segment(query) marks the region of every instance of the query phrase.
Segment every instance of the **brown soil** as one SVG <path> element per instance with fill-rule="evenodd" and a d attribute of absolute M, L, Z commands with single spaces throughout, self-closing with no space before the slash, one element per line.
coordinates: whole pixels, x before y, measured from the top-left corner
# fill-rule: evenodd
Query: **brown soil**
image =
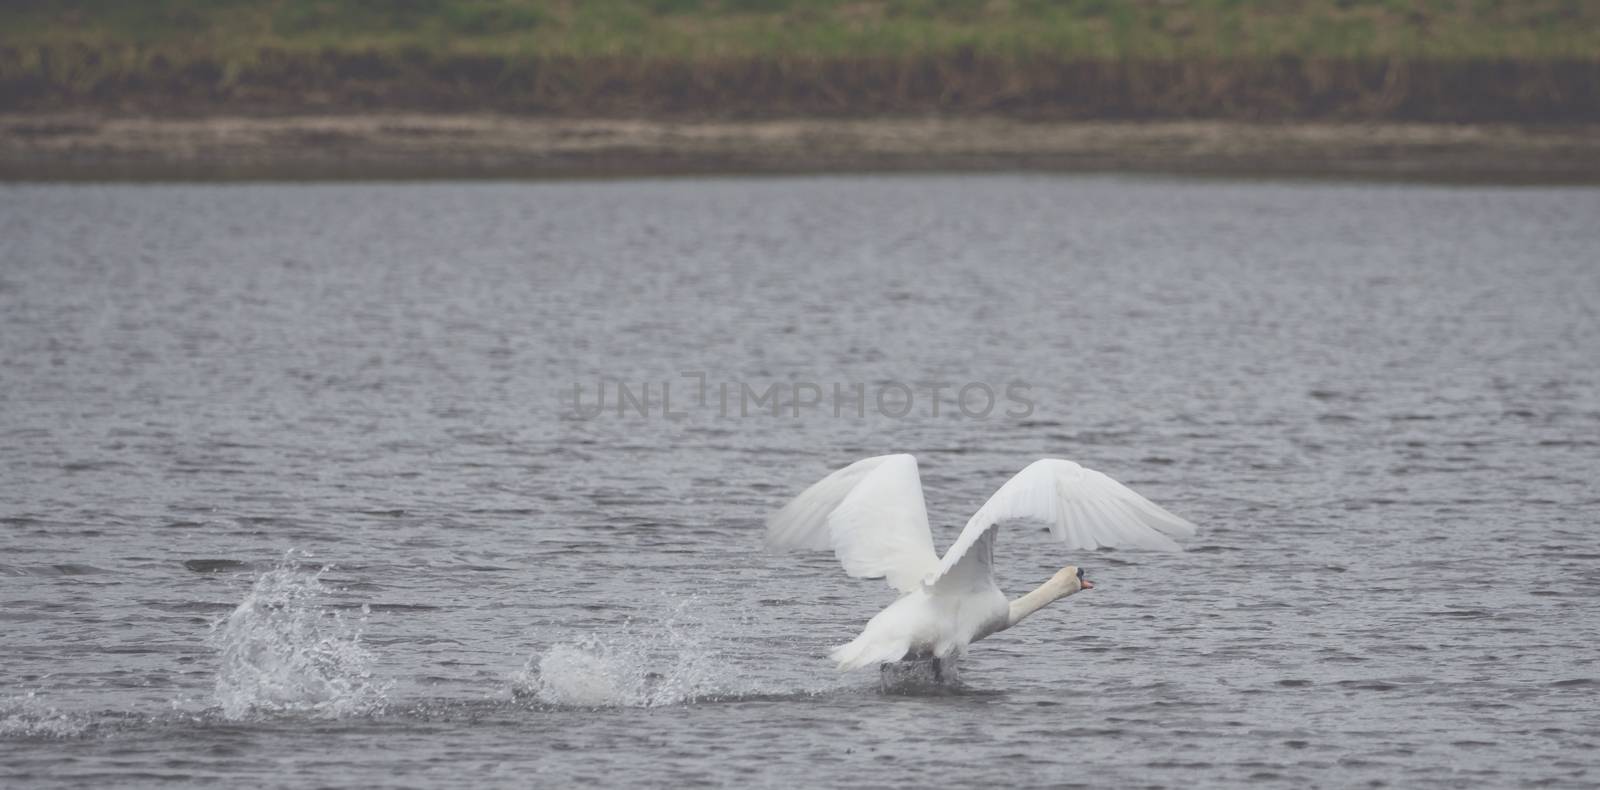
<path fill-rule="evenodd" d="M 732 121 L 664 121 L 536 118 L 500 115 L 372 114 L 159 118 L 37 112 L 0 114 L 0 179 L 552 177 L 696 173 L 977 170 L 1104 171 L 1335 176 L 1568 183 L 1600 183 L 1600 126 L 1586 125 L 1532 127 L 1497 124 L 1163 121 L 1152 122 L 1028 121 L 997 117 Z"/>

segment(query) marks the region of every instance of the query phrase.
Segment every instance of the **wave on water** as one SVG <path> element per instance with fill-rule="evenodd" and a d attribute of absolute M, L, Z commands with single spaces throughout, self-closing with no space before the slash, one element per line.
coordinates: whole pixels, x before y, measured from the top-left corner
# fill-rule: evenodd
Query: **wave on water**
<path fill-rule="evenodd" d="M 220 664 L 215 685 L 215 699 L 226 719 L 239 719 L 262 713 L 295 713 L 337 717 L 374 713 L 383 707 L 390 684 L 373 677 L 373 654 L 361 645 L 361 631 L 369 608 L 362 606 L 362 617 L 351 619 L 319 603 L 329 591 L 320 579 L 327 567 L 314 572 L 302 569 L 288 557 L 279 566 L 260 575 L 241 603 L 224 619 L 214 624 L 208 642 L 220 652 Z"/>
<path fill-rule="evenodd" d="M 570 642 L 561 642 L 531 656 L 524 668 L 512 677 L 512 695 L 560 707 L 656 707 L 748 694 L 751 690 L 738 687 L 736 668 L 722 658 L 696 623 L 685 619 L 693 601 L 680 605 L 670 618 L 641 627 L 629 621 L 618 633 L 607 635 L 588 634 Z"/>

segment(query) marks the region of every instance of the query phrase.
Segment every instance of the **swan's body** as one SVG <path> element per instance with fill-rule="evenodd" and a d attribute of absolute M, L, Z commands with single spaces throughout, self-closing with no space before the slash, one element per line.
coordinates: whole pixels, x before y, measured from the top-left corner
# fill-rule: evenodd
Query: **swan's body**
<path fill-rule="evenodd" d="M 1035 590 L 1010 602 L 999 588 L 992 572 L 993 544 L 999 523 L 1015 519 L 1047 522 L 1052 533 L 1071 548 L 1130 547 L 1177 550 L 1173 537 L 1194 535 L 1195 526 L 1152 503 L 1103 474 L 1064 460 L 1046 459 L 1033 463 L 1006 483 L 972 518 L 942 558 L 934 550 L 915 458 L 903 454 L 871 457 L 834 472 L 799 495 L 768 522 L 768 544 L 777 549 L 833 549 L 850 577 L 884 578 L 904 595 L 873 617 L 856 639 L 831 651 L 841 670 L 920 658 L 942 660 L 962 656 L 968 645 L 1014 625 L 1055 600 L 1094 587 L 1075 566 L 1067 566 Z"/>

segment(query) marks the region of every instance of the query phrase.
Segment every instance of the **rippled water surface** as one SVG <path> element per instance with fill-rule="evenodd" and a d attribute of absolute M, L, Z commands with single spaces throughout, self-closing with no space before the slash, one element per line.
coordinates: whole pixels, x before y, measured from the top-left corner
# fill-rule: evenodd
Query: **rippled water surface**
<path fill-rule="evenodd" d="M 519 184 L 3 186 L 0 196 L 0 783 L 8 787 L 196 783 L 311 785 L 1148 786 L 1593 786 L 1600 747 L 1600 493 L 1600 190 L 999 177 L 906 177 Z M 1100 584 L 975 647 L 950 693 L 880 694 L 874 674 L 837 675 L 822 657 L 893 597 L 885 584 L 846 579 L 830 556 L 769 556 L 759 548 L 762 517 L 835 466 L 890 450 L 918 453 L 939 544 L 1010 474 L 1041 455 L 1066 456 L 1108 473 L 1202 526 L 1184 554 L 1067 553 L 1040 533 L 1009 530 L 997 552 L 1003 587 L 1018 595 L 1072 561 Z M 1001 395 L 984 419 L 962 413 L 955 395 L 966 384 L 979 413 L 984 385 Z M 650 399 L 616 408 L 618 385 Z"/>

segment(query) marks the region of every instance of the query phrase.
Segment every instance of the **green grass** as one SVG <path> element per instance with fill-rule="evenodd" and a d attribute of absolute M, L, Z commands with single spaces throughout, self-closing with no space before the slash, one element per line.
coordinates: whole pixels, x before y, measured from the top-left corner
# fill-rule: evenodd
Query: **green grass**
<path fill-rule="evenodd" d="M 1600 57 L 1600 0 L 439 0 L 10 0 L 0 5 L 0 45 L 22 55 L 11 62 L 25 65 L 40 52 L 93 50 L 130 66 L 158 57 L 177 63 L 200 58 L 222 63 L 249 63 L 263 51 L 343 51 L 441 55 L 654 57 L 659 58 L 918 56 L 964 53 L 1022 59 L 1034 56 L 1112 59 L 1327 57 L 1331 58 L 1560 59 Z"/>

